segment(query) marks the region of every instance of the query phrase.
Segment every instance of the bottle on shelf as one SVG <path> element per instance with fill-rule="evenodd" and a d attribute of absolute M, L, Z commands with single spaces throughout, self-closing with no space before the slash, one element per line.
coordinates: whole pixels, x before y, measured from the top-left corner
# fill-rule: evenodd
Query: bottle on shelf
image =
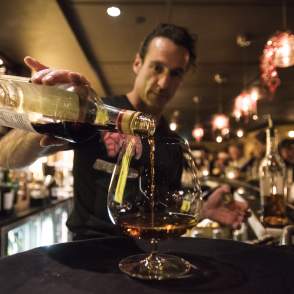
<path fill-rule="evenodd" d="M 9 170 L 1 170 L 0 194 L 0 216 L 7 216 L 11 215 L 14 211 L 14 207 L 16 200 L 16 193 L 18 188 L 18 184 L 14 181 L 11 179 Z"/>
<path fill-rule="evenodd" d="M 266 154 L 261 163 L 259 169 L 260 192 L 262 212 L 262 221 L 265 226 L 272 227 L 282 227 L 288 223 L 288 220 L 286 214 L 286 197 L 285 193 L 286 177 L 286 170 L 285 165 L 277 150 L 277 139 L 276 132 L 271 119 L 269 116 L 268 123 L 268 127 L 266 131 Z"/>
<path fill-rule="evenodd" d="M 135 111 L 120 109 L 104 104 L 103 102 L 89 86 L 75 87 L 71 85 L 62 85 L 62 87 L 41 85 L 30 83 L 29 79 L 21 77 L 4 75 L 0 75 L 0 125 L 35 132 L 48 134 L 74 142 L 84 141 L 93 136 L 100 130 L 118 131 L 126 134 L 151 136 L 155 131 L 155 121 L 151 116 Z"/>

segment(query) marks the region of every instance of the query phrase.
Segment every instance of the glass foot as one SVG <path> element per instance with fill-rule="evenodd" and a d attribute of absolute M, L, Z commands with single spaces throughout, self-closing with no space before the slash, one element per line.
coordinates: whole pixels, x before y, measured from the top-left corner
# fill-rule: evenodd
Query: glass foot
<path fill-rule="evenodd" d="M 127 257 L 120 261 L 119 266 L 120 270 L 130 276 L 136 278 L 147 280 L 153 280 L 176 279 L 183 278 L 191 269 L 192 265 L 184 259 L 176 256 L 164 254 L 140 254 Z"/>

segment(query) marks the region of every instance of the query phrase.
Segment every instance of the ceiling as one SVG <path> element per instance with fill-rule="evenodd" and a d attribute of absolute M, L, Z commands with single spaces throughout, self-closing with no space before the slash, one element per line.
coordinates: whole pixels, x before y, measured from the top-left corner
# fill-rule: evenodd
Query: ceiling
<path fill-rule="evenodd" d="M 132 62 L 141 40 L 158 22 L 171 22 L 188 28 L 198 39 L 198 57 L 197 68 L 188 74 L 182 86 L 166 110 L 166 115 L 169 119 L 175 110 L 180 110 L 179 123 L 180 127 L 179 132 L 189 139 L 195 122 L 201 122 L 209 131 L 211 116 L 221 108 L 228 114 L 231 114 L 233 100 L 240 93 L 244 86 L 257 78 L 259 74 L 259 59 L 267 39 L 278 30 L 283 29 L 283 20 L 287 22 L 288 29 L 294 31 L 294 1 L 287 1 L 284 18 L 282 12 L 282 1 L 235 0 L 230 1 L 220 0 L 175 0 L 155 1 L 131 0 L 127 1 L 73 0 L 29 0 L 11 0 L 1 3 L 0 15 L 1 19 L 0 42 L 0 51 L 14 63 L 20 65 L 25 55 L 32 55 L 51 67 L 66 68 L 81 72 L 88 78 L 95 89 L 100 95 L 119 94 L 125 93 L 131 89 L 134 78 L 132 71 Z M 294 122 L 294 67 L 279 70 L 281 84 L 272 100 L 264 99 L 259 101 L 258 109 L 261 119 L 263 114 L 271 113 L 277 123 Z M 105 13 L 107 7 L 112 4 L 119 6 L 122 12 L 118 18 L 112 18 Z M 236 37 L 241 34 L 248 36 L 252 44 L 246 48 L 239 47 L 236 42 Z M 217 72 L 225 76 L 227 81 L 220 87 L 214 80 L 214 76 Z M 245 126 L 250 129 L 262 126 L 264 121 L 260 119 Z M 199 103 L 195 104 L 192 99 L 199 96 Z"/>

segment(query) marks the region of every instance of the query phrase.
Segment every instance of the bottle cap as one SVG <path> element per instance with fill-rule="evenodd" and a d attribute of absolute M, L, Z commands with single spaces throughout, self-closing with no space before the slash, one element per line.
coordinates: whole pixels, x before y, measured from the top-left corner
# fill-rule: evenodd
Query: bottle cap
<path fill-rule="evenodd" d="M 143 113 L 129 110 L 123 110 L 119 113 L 118 120 L 118 128 L 120 132 L 127 134 L 136 135 L 136 134 L 145 135 L 149 136 L 154 134 L 156 126 L 155 121 L 153 118 L 142 114 Z"/>

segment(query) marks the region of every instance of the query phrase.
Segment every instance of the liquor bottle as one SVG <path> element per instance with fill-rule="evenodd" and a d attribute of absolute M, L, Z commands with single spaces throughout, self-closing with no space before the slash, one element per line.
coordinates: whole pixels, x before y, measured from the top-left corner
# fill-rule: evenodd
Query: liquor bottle
<path fill-rule="evenodd" d="M 15 200 L 18 184 L 11 179 L 9 170 L 2 170 L 1 173 L 3 173 L 3 177 L 1 182 L 0 185 L 0 216 L 8 216 L 12 214 L 14 210 L 14 208 Z"/>
<path fill-rule="evenodd" d="M 41 85 L 30 83 L 28 78 L 4 75 L 0 75 L 0 125 L 35 132 L 53 135 L 57 137 L 65 139 L 71 142 L 76 142 L 83 141 L 95 135 L 100 130 L 105 129 L 111 131 L 116 131 L 127 134 L 151 136 L 155 131 L 155 122 L 153 118 L 136 111 L 120 109 L 104 104 L 103 102 L 89 86 L 75 87 L 71 85 L 60 85 L 63 87 Z"/>
<path fill-rule="evenodd" d="M 262 221 L 266 227 L 281 227 L 287 224 L 288 220 L 286 214 L 286 198 L 285 194 L 286 176 L 286 170 L 285 165 L 277 150 L 277 142 L 276 131 L 273 126 L 271 119 L 269 117 L 269 125 L 266 131 L 266 154 L 261 163 L 259 169 L 260 192 L 262 212 Z"/>

